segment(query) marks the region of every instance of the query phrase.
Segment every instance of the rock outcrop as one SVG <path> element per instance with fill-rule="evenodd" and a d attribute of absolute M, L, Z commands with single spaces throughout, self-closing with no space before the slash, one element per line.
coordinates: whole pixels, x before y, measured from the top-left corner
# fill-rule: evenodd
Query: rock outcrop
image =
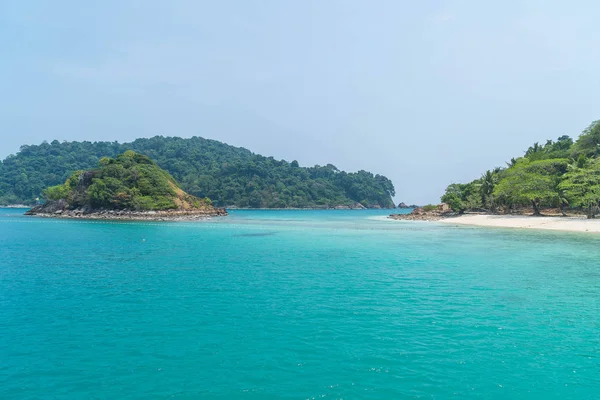
<path fill-rule="evenodd" d="M 398 220 L 421 221 L 436 221 L 445 218 L 454 216 L 457 214 L 450 212 L 443 212 L 438 209 L 427 211 L 420 207 L 416 207 L 411 213 L 405 214 L 392 214 L 387 218 Z"/>
<path fill-rule="evenodd" d="M 50 201 L 42 205 L 35 206 L 24 214 L 50 218 L 65 218 L 82 219 L 105 220 L 164 221 L 188 221 L 205 219 L 207 218 L 227 215 L 227 211 L 222 208 L 208 207 L 203 209 L 189 210 L 172 210 L 150 211 L 120 210 L 94 210 L 89 207 L 85 207 L 74 209 L 70 209 L 66 201 L 62 200 Z"/>
<path fill-rule="evenodd" d="M 402 202 L 398 204 L 397 208 L 401 209 L 418 208 L 418 206 L 413 204 L 414 205 L 407 205 L 406 203 Z"/>
<path fill-rule="evenodd" d="M 344 205 L 334 206 L 333 209 L 340 210 L 359 209 L 366 209 L 366 207 L 359 203 L 355 203 L 354 205 Z"/>

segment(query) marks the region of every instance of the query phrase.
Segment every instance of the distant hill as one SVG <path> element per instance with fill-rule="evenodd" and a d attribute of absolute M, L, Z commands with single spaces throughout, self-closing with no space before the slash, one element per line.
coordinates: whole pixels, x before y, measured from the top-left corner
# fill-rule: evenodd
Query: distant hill
<path fill-rule="evenodd" d="M 352 173 L 342 172 L 332 165 L 309 167 L 300 167 L 297 161 L 289 162 L 255 154 L 249 150 L 198 137 L 187 139 L 157 136 L 149 139 L 138 139 L 130 143 L 104 142 L 45 142 L 40 145 L 22 146 L 18 153 L 8 157 L 0 163 L 0 204 L 33 203 L 47 187 L 63 183 L 75 171 L 95 168 L 102 157 L 112 157 L 129 150 L 148 156 L 175 178 L 187 193 L 201 198 L 209 197 L 215 205 L 256 208 L 330 208 L 338 206 L 354 207 L 358 203 L 367 208 L 393 208 L 394 186 L 388 178 L 363 171 Z"/>

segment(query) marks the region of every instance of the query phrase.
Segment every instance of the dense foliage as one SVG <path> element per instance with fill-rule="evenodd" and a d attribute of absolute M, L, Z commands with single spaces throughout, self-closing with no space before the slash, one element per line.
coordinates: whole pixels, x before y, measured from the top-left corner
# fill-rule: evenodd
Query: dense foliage
<path fill-rule="evenodd" d="M 527 150 L 523 157 L 511 159 L 506 168 L 498 168 L 488 171 L 478 179 L 465 184 L 450 184 L 441 200 L 447 203 L 456 211 L 462 212 L 466 210 L 508 211 L 528 206 L 532 207 L 534 214 L 539 215 L 543 207 L 557 207 L 564 211 L 568 208 L 584 210 L 590 219 L 596 216 L 600 207 L 600 121 L 595 121 L 583 132 L 575 142 L 568 136 L 561 136 L 555 141 L 549 140 L 543 145 L 536 143 Z"/>
<path fill-rule="evenodd" d="M 200 200 L 184 193 L 169 174 L 160 168 L 148 157 L 129 150 L 113 159 L 106 157 L 102 158 L 99 163 L 99 168 L 91 171 L 76 171 L 62 184 L 46 188 L 43 193 L 48 200 L 66 200 L 70 208 L 110 209 L 152 210 L 164 210 L 181 208 L 185 204 L 189 204 L 196 208 L 210 204 L 210 200 L 206 199 Z"/>
<path fill-rule="evenodd" d="M 220 142 L 196 137 L 188 139 L 158 136 L 150 139 L 138 139 L 131 143 L 103 142 L 54 142 L 31 146 L 22 146 L 19 152 L 6 158 L 0 165 L 0 204 L 31 203 L 42 194 L 44 188 L 64 182 L 74 171 L 94 168 L 103 156 L 113 157 L 127 150 L 132 150 L 149 157 L 166 170 L 179 182 L 183 190 L 195 196 L 211 198 L 216 205 L 258 208 L 294 208 L 349 206 L 359 203 L 366 207 L 393 208 L 394 185 L 386 177 L 363 171 L 347 173 L 330 164 L 324 166 L 300 167 L 297 161 L 289 162 L 255 154 L 246 149 L 230 146 Z"/>

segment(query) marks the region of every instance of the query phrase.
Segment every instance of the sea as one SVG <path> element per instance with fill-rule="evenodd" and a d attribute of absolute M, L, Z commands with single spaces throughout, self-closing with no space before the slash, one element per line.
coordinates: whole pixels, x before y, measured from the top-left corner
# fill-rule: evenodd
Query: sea
<path fill-rule="evenodd" d="M 23 216 L 23 209 L 0 209 L 0 399 L 521 399 L 600 399 L 600 235 L 492 228 L 459 227 L 432 222 L 393 221 L 386 218 L 390 210 L 288 211 L 232 211 L 228 217 L 196 222 L 119 222 L 47 219 Z"/>

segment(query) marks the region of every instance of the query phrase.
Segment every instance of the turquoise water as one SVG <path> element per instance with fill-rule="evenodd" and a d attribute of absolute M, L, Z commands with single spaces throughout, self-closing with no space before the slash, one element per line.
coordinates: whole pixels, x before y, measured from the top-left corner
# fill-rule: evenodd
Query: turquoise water
<path fill-rule="evenodd" d="M 235 211 L 228 218 L 192 223 L 118 223 L 48 220 L 20 216 L 23 210 L 0 209 L 0 399 L 392 399 L 413 398 L 436 399 L 588 399 L 600 397 L 600 236 L 562 233 L 473 228 L 383 220 L 388 211 Z"/>

